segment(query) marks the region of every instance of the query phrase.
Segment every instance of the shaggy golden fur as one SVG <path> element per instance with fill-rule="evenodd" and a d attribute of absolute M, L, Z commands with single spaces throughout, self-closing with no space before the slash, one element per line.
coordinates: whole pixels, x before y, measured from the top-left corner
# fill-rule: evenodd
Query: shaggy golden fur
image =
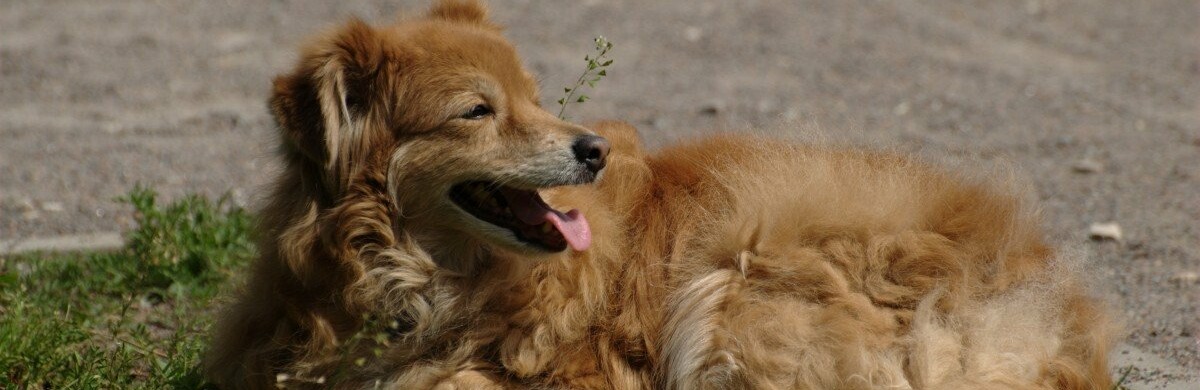
<path fill-rule="evenodd" d="M 305 47 L 296 70 L 276 79 L 271 108 L 280 128 L 284 168 L 261 214 L 260 255 L 245 286 L 222 316 L 205 366 L 208 377 L 227 388 L 553 388 L 591 389 L 704 388 L 1096 389 L 1109 387 L 1106 360 L 1111 330 L 1096 303 L 1084 295 L 1069 260 L 1045 245 L 1032 209 L 1002 187 L 976 182 L 894 154 L 788 143 L 759 137 L 721 136 L 646 154 L 633 127 L 614 122 L 596 123 L 589 129 L 563 122 L 540 108 L 536 85 L 482 7 L 472 2 L 442 1 L 427 16 L 378 28 L 354 20 L 317 37 Z M 580 250 L 540 247 L 469 213 L 449 198 L 456 185 L 473 180 L 539 192 L 551 206 L 578 209 L 590 220 L 591 244 L 570 243 Z M 595 131 L 611 144 L 602 173 L 588 172 L 572 144 Z"/>

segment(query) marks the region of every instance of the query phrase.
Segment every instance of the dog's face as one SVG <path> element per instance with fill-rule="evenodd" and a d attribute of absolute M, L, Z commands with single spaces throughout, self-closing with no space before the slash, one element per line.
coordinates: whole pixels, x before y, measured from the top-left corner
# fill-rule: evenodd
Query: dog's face
<path fill-rule="evenodd" d="M 605 165 L 609 143 L 584 128 L 563 121 L 540 107 L 536 82 L 522 66 L 514 50 L 478 4 L 448 1 L 437 4 L 426 18 L 377 29 L 356 20 L 309 45 L 296 72 L 277 78 L 272 107 L 284 137 L 284 147 L 295 156 L 293 165 L 307 165 L 317 172 L 330 200 L 335 202 L 359 181 L 364 172 L 381 172 L 387 182 L 376 185 L 395 205 L 404 226 L 446 236 L 469 237 L 476 242 L 528 254 L 587 249 L 592 237 L 586 219 L 578 211 L 560 212 L 548 206 L 537 191 L 553 187 L 589 183 L 597 179 Z M 446 245 L 456 245 L 451 237 L 439 237 Z"/>

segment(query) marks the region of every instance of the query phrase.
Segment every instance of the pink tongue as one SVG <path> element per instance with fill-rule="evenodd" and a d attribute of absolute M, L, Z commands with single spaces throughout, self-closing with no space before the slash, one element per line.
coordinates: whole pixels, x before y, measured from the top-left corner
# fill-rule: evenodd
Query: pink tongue
<path fill-rule="evenodd" d="M 591 236 L 590 227 L 586 219 L 579 210 L 573 209 L 564 214 L 549 207 L 536 192 L 507 189 L 501 189 L 514 214 L 524 223 L 536 226 L 548 221 L 553 225 L 575 251 L 584 251 L 591 245 Z"/>

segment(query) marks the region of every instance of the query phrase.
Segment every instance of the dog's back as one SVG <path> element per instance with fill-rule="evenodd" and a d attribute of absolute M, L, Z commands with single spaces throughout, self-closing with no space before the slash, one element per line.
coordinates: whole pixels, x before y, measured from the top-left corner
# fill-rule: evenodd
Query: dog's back
<path fill-rule="evenodd" d="M 1103 388 L 1109 384 L 1105 362 L 1111 331 L 1096 303 L 1086 297 L 1076 277 L 1078 259 L 1057 254 L 1043 243 L 1036 212 L 999 183 L 986 184 L 949 174 L 919 162 L 886 153 L 801 146 L 753 137 L 721 137 L 667 150 L 648 160 L 656 196 L 636 214 L 671 220 L 660 231 L 647 233 L 668 247 L 668 291 L 659 346 L 662 362 L 659 375 L 669 388 Z"/>

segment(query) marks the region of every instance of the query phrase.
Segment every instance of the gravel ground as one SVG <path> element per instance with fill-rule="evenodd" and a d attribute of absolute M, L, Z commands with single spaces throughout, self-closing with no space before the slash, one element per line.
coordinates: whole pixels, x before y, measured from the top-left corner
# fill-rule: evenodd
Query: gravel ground
<path fill-rule="evenodd" d="M 574 120 L 617 118 L 637 124 L 652 146 L 721 129 L 767 128 L 777 132 L 911 151 L 936 160 L 1012 165 L 1035 186 L 1053 239 L 1094 259 L 1097 290 L 1126 320 L 1129 343 L 1200 373 L 1200 142 L 1200 40 L 1197 2 L 1186 0 L 983 0 L 803 1 L 587 0 L 572 2 L 494 0 L 494 17 L 505 24 L 531 69 L 542 76 L 548 107 L 581 70 L 593 36 L 603 33 L 615 43 L 614 65 L 588 103 L 569 108 Z M 217 195 L 230 191 L 235 201 L 253 204 L 258 186 L 272 175 L 272 127 L 264 105 L 271 76 L 289 68 L 300 39 L 351 14 L 384 23 L 401 11 L 422 9 L 426 2 L 281 0 L 271 1 L 4 0 L 0 10 L 0 240 L 120 230 L 130 225 L 129 211 L 111 201 L 141 182 L 171 197 L 191 191 Z M 1122 241 L 1088 241 L 1089 224 L 1116 221 L 1124 232 Z"/>

